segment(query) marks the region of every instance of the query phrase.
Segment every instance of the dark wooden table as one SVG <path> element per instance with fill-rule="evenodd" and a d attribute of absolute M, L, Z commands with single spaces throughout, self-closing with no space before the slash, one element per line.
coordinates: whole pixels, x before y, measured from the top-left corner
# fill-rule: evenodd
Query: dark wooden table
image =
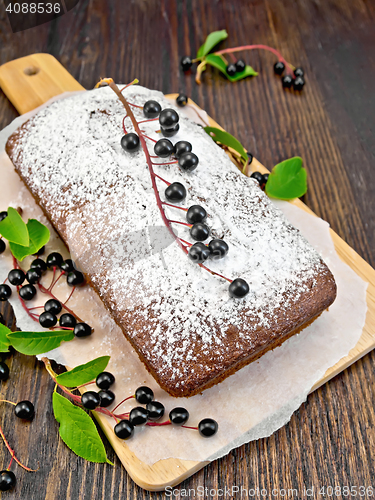
<path fill-rule="evenodd" d="M 75 9 L 53 22 L 12 35 L 2 4 L 0 8 L 0 64 L 36 52 L 49 52 L 62 62 L 83 87 L 92 88 L 100 76 L 110 76 L 120 83 L 138 77 L 142 85 L 168 92 L 184 91 L 224 127 L 239 138 L 256 157 L 269 168 L 281 160 L 296 155 L 302 156 L 309 173 L 309 190 L 305 198 L 307 205 L 328 222 L 371 265 L 375 266 L 375 122 L 375 29 L 375 3 L 370 0 L 298 0 L 162 1 L 141 0 L 137 2 L 81 0 Z M 178 487 L 180 496 L 199 499 L 199 486 L 208 489 L 205 498 L 247 498 L 245 493 L 230 492 L 232 487 L 265 489 L 249 498 L 326 498 L 327 487 L 338 487 L 333 498 L 351 498 L 345 488 L 375 486 L 375 353 L 370 353 L 310 396 L 287 425 L 270 437 L 243 446 L 214 462 Z M 0 423 L 19 457 L 32 467 L 41 465 L 35 475 L 16 468 L 18 483 L 14 492 L 3 496 L 22 500 L 164 498 L 164 494 L 144 492 L 133 483 L 108 445 L 108 453 L 115 466 L 92 464 L 78 458 L 59 440 L 57 425 L 52 415 L 51 398 L 53 383 L 36 359 L 17 354 L 6 359 L 11 371 L 10 379 L 1 385 L 1 397 L 13 400 L 30 399 L 36 403 L 37 416 L 31 425 L 15 421 L 8 407 L 2 406 Z M 280 79 L 273 74 L 274 59 L 271 54 L 254 52 L 245 55 L 247 61 L 260 71 L 259 77 L 232 85 L 215 71 L 207 70 L 201 86 L 197 86 L 192 75 L 184 75 L 179 68 L 179 58 L 185 54 L 194 54 L 208 33 L 225 27 L 230 35 L 225 47 L 254 43 L 271 45 L 281 50 L 285 58 L 306 70 L 306 86 L 302 94 L 282 90 Z M 18 114 L 0 91 L 0 128 L 6 126 Z M 0 449 L 0 467 L 6 468 L 10 459 L 4 445 Z M 304 496 L 304 487 L 315 489 L 312 496 Z M 10 311 L 5 305 L 8 320 L 12 322 Z M 221 497 L 219 489 L 228 489 Z"/>

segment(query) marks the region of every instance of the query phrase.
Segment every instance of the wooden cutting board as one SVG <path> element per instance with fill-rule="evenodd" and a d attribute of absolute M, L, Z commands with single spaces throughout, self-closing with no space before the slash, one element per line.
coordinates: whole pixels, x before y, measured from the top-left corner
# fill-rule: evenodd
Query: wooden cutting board
<path fill-rule="evenodd" d="M 48 100 L 52 97 L 67 91 L 85 90 L 52 55 L 46 54 L 35 54 L 12 61 L 0 66 L 0 86 L 20 114 L 25 113 L 34 109 Z M 209 463 L 207 462 L 186 461 L 172 458 L 160 461 L 151 466 L 140 461 L 128 447 L 126 443 L 120 440 L 114 435 L 112 426 L 109 422 L 94 412 L 95 416 L 122 463 L 131 477 L 138 485 L 147 490 L 159 491 L 179 483 Z M 347 244 L 334 232 L 330 230 L 336 250 L 341 259 L 346 263 L 364 280 L 369 283 L 367 291 L 367 302 L 368 308 L 365 325 L 360 340 L 348 355 L 327 371 L 323 378 L 316 383 L 311 392 L 325 383 L 375 347 L 375 270 L 367 263 Z M 256 169 L 264 173 L 268 170 L 254 158 L 249 170 L 248 175 Z M 291 202 L 313 215 L 311 210 L 299 200 Z M 215 121 L 209 118 L 211 125 L 221 128 Z M 175 98 L 178 94 L 173 94 L 166 97 Z"/>

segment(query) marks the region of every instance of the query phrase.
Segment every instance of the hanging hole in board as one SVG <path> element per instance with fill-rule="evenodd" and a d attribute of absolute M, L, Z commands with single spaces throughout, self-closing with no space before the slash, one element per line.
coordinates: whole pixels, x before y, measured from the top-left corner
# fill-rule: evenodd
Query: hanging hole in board
<path fill-rule="evenodd" d="M 40 70 L 39 68 L 34 66 L 31 66 L 24 69 L 24 73 L 28 76 L 32 76 L 38 74 Z"/>

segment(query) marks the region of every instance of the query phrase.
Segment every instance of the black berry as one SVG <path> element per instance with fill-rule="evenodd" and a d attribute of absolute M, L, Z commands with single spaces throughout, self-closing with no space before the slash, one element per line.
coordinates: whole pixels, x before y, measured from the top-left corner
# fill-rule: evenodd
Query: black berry
<path fill-rule="evenodd" d="M 233 63 L 229 63 L 226 69 L 228 75 L 230 76 L 234 76 L 236 74 L 237 70 L 236 65 Z"/>
<path fill-rule="evenodd" d="M 25 280 L 26 276 L 24 272 L 20 269 L 12 269 L 8 274 L 8 279 L 11 284 L 15 286 L 19 286 L 22 285 Z"/>
<path fill-rule="evenodd" d="M 166 199 L 170 202 L 181 202 L 185 199 L 187 194 L 186 189 L 182 184 L 178 182 L 175 182 L 171 184 L 165 189 L 165 195 Z"/>
<path fill-rule="evenodd" d="M 19 294 L 22 299 L 26 301 L 32 300 L 35 296 L 37 292 L 37 291 L 34 285 L 30 284 L 20 287 Z"/>
<path fill-rule="evenodd" d="M 263 184 L 265 185 L 267 182 L 269 177 L 269 173 L 265 173 L 267 174 L 263 174 Z"/>
<path fill-rule="evenodd" d="M 59 319 L 59 325 L 62 327 L 69 328 L 73 328 L 75 327 L 77 323 L 76 319 L 73 315 L 68 313 L 65 313 L 61 315 Z"/>
<path fill-rule="evenodd" d="M 121 146 L 126 152 L 130 153 L 134 153 L 139 149 L 140 145 L 140 141 L 138 135 L 132 132 L 131 132 L 124 135 L 121 140 Z"/>
<path fill-rule="evenodd" d="M 6 218 L 8 214 L 7 215 L 7 211 L 3 211 L 1 212 L 0 213 L 0 222 Z"/>
<path fill-rule="evenodd" d="M 186 423 L 189 417 L 189 413 L 185 408 L 177 407 L 173 409 L 172 409 L 169 414 L 169 420 L 175 425 L 182 425 Z"/>
<path fill-rule="evenodd" d="M 188 97 L 186 95 L 182 94 L 181 94 L 176 98 L 176 102 L 178 106 L 182 107 L 186 106 L 188 101 Z"/>
<path fill-rule="evenodd" d="M 114 401 L 115 399 L 115 395 L 112 391 L 108 390 L 102 390 L 98 393 L 101 400 L 101 402 L 100 406 L 103 407 L 107 407 L 111 405 Z"/>
<path fill-rule="evenodd" d="M 253 159 L 253 155 L 247 151 L 247 153 L 246 153 L 248 157 L 248 164 L 250 165 L 252 163 Z"/>
<path fill-rule="evenodd" d="M 135 393 L 135 399 L 141 404 L 147 404 L 153 400 L 154 399 L 154 395 L 153 391 L 149 388 L 145 386 L 138 387 Z"/>
<path fill-rule="evenodd" d="M 173 109 L 169 108 L 162 110 L 159 117 L 159 121 L 161 128 L 162 126 L 164 130 L 172 129 L 173 128 L 178 124 L 179 120 L 179 116 L 177 112 Z"/>
<path fill-rule="evenodd" d="M 163 138 L 156 142 L 154 148 L 155 155 L 162 158 L 166 158 L 170 156 L 174 151 L 174 149 L 173 145 L 171 141 L 165 138 Z"/>
<path fill-rule="evenodd" d="M 207 239 L 210 233 L 208 226 L 203 223 L 197 222 L 190 228 L 190 234 L 192 238 L 196 241 L 203 241 Z"/>
<path fill-rule="evenodd" d="M 193 244 L 190 248 L 188 253 L 188 257 L 194 262 L 198 264 L 200 264 L 204 262 L 209 258 L 211 253 L 209 248 L 207 246 L 200 242 Z"/>
<path fill-rule="evenodd" d="M 157 118 L 159 115 L 161 111 L 161 106 L 157 101 L 153 100 L 149 100 L 144 104 L 143 109 L 144 116 L 149 119 Z"/>
<path fill-rule="evenodd" d="M 296 77 L 293 82 L 293 86 L 294 90 L 298 90 L 296 91 L 302 90 L 305 84 L 305 80 L 302 77 L 298 76 L 300 77 Z"/>
<path fill-rule="evenodd" d="M 244 280 L 240 278 L 236 278 L 238 279 L 233 280 L 229 286 L 229 293 L 230 297 L 235 298 L 241 298 L 247 295 L 249 291 L 249 287 L 248 283 Z"/>
<path fill-rule="evenodd" d="M 210 258 L 214 260 L 218 260 L 225 257 L 227 254 L 229 250 L 229 248 L 227 244 L 224 240 L 219 239 L 215 239 L 210 241 L 208 247 L 210 251 Z"/>
<path fill-rule="evenodd" d="M 83 407 L 90 410 L 94 410 L 96 408 L 101 405 L 101 399 L 98 393 L 94 391 L 88 391 L 83 394 L 82 395 L 81 400 Z"/>
<path fill-rule="evenodd" d="M 191 152 L 186 152 L 182 154 L 181 154 L 178 160 L 178 163 L 181 169 L 185 171 L 191 172 L 197 168 L 199 161 L 198 157 L 193 153 Z"/>
<path fill-rule="evenodd" d="M 262 172 L 255 171 L 257 172 L 253 172 L 250 177 L 255 179 L 256 180 L 257 180 L 260 185 L 263 183 L 263 174 L 260 173 Z"/>
<path fill-rule="evenodd" d="M 34 260 L 33 260 L 31 264 L 30 269 L 39 269 L 42 273 L 46 271 L 47 270 L 47 266 L 44 260 L 38 258 Z"/>
<path fill-rule="evenodd" d="M 66 260 L 62 262 L 61 266 L 60 266 L 63 271 L 67 273 L 68 273 L 74 270 L 74 264 L 72 260 L 70 259 L 66 259 Z"/>
<path fill-rule="evenodd" d="M 49 268 L 58 267 L 62 264 L 63 260 L 63 258 L 61 254 L 56 252 L 52 252 L 54 253 L 49 254 L 46 260 L 47 267 Z"/>
<path fill-rule="evenodd" d="M 282 84 L 284 88 L 290 88 L 292 86 L 293 80 L 291 76 L 289 75 L 285 75 L 282 79 Z"/>
<path fill-rule="evenodd" d="M 97 376 L 96 381 L 96 385 L 101 389 L 105 389 L 103 390 L 109 389 L 110 386 L 115 382 L 115 378 L 113 374 L 109 372 L 102 372 Z"/>
<path fill-rule="evenodd" d="M 76 337 L 84 337 L 88 336 L 92 334 L 92 329 L 88 324 L 84 323 L 77 323 L 74 328 L 74 330 L 73 332 Z"/>
<path fill-rule="evenodd" d="M 279 61 L 274 64 L 274 70 L 275 74 L 280 75 L 284 72 L 285 68 L 285 64 L 280 61 Z"/>
<path fill-rule="evenodd" d="M 168 129 L 163 128 L 165 127 L 160 127 L 161 132 L 164 137 L 172 137 L 178 133 L 179 129 L 179 124 L 177 124 L 173 127 Z"/>
<path fill-rule="evenodd" d="M 187 71 L 191 68 L 193 63 L 192 64 L 192 59 L 188 56 L 183 56 L 181 59 L 180 63 L 183 71 Z"/>
<path fill-rule="evenodd" d="M 304 70 L 300 67 L 296 67 L 294 71 L 294 75 L 297 77 L 303 77 L 304 75 Z"/>
<path fill-rule="evenodd" d="M 241 72 L 245 70 L 246 64 L 244 60 L 239 58 L 235 64 L 236 68 L 236 72 Z"/>
<path fill-rule="evenodd" d="M 62 310 L 62 306 L 61 304 L 58 300 L 54 299 L 49 299 L 45 304 L 44 306 L 44 310 L 55 315 L 58 315 L 61 311 Z"/>
<path fill-rule="evenodd" d="M 31 268 L 31 269 L 27 271 L 26 276 L 27 281 L 31 284 L 34 284 L 38 283 L 41 278 L 42 275 L 42 271 L 36 268 Z"/>
<path fill-rule="evenodd" d="M 206 437 L 210 437 L 216 434 L 218 430 L 218 425 L 216 421 L 210 418 L 206 418 L 202 420 L 201 420 L 198 425 L 198 429 L 201 436 Z"/>
<path fill-rule="evenodd" d="M 148 403 L 146 407 L 146 408 L 148 412 L 148 420 L 152 421 L 156 421 L 163 417 L 163 416 L 165 412 L 165 408 L 163 404 L 157 401 L 153 401 L 149 403 Z"/>
<path fill-rule="evenodd" d="M 75 270 L 70 272 L 69 273 L 67 276 L 67 284 L 70 286 L 74 286 L 81 285 L 84 281 L 84 275 L 79 271 Z"/>
<path fill-rule="evenodd" d="M 174 146 L 174 153 L 177 159 L 178 158 L 182 155 L 182 154 L 191 152 L 192 150 L 192 144 L 187 141 L 178 141 Z"/>
<path fill-rule="evenodd" d="M 0 301 L 7 301 L 10 297 L 12 295 L 12 291 L 8 284 L 3 284 L 1 285 L 0 286 Z"/>
<path fill-rule="evenodd" d="M 206 210 L 202 207 L 198 205 L 194 205 L 190 207 L 189 208 L 186 215 L 186 218 L 188 222 L 188 223 L 193 224 L 197 222 L 203 222 L 207 219 L 207 214 Z"/>
<path fill-rule="evenodd" d="M 4 252 L 6 248 L 6 245 L 3 239 L 0 238 L 0 254 Z"/>
<path fill-rule="evenodd" d="M 53 314 L 50 312 L 42 312 L 39 317 L 39 321 L 40 325 L 44 328 L 50 328 L 56 325 L 57 321 L 57 317 Z"/>
<path fill-rule="evenodd" d="M 4 362 L 0 362 L 0 380 L 3 381 L 7 380 L 9 377 L 9 367 Z"/>
<path fill-rule="evenodd" d="M 148 418 L 148 410 L 142 407 L 134 407 L 130 412 L 129 416 L 129 420 L 133 426 L 138 426 L 143 425 L 147 422 Z"/>
<path fill-rule="evenodd" d="M 7 491 L 14 487 L 16 483 L 16 478 L 15 474 L 11 471 L 7 470 L 4 470 L 0 472 L 0 491 Z"/>
<path fill-rule="evenodd" d="M 25 400 L 20 402 L 15 406 L 14 410 L 15 416 L 21 419 L 28 420 L 30 420 L 34 417 L 35 413 L 34 404 L 27 400 Z"/>
<path fill-rule="evenodd" d="M 131 438 L 134 433 L 134 427 L 130 422 L 129 420 L 123 419 L 125 420 L 121 420 L 114 428 L 114 431 L 116 436 L 121 439 L 127 440 L 127 439 Z"/>

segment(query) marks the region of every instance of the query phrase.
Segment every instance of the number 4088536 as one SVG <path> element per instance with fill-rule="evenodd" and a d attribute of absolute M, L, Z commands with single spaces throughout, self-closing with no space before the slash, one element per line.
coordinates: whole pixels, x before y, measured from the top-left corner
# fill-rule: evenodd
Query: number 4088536
<path fill-rule="evenodd" d="M 56 14 L 60 13 L 61 9 L 61 5 L 59 2 L 53 3 L 50 2 L 48 3 L 41 2 L 37 3 L 11 3 L 6 7 L 6 12 L 13 14 L 44 14 L 42 13 L 50 14 L 54 13 Z"/>

